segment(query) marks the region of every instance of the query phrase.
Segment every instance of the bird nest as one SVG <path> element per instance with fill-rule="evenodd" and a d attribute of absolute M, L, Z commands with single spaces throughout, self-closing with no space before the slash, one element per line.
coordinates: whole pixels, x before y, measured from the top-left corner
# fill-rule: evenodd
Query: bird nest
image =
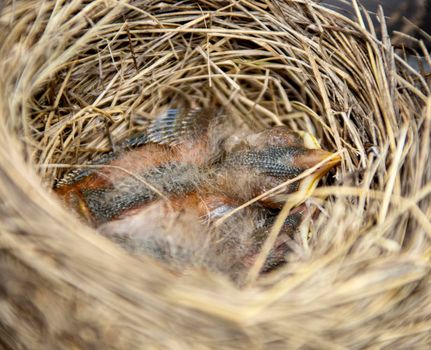
<path fill-rule="evenodd" d="M 430 343 L 431 267 L 431 189 L 430 144 L 431 96 L 426 74 L 413 70 L 392 47 L 380 13 L 382 38 L 376 38 L 368 15 L 353 1 L 356 22 L 310 1 L 153 1 L 131 0 L 83 1 L 19 1 L 6 1 L 0 12 L 0 80 L 0 223 L 0 346 L 7 349 L 42 348 L 174 348 L 274 348 L 364 348 L 371 347 L 410 348 Z M 257 131 L 277 125 L 308 132 L 319 140 L 323 148 L 341 154 L 343 161 L 315 191 L 311 201 L 321 213 L 311 221 L 307 239 L 291 253 L 287 264 L 269 274 L 250 277 L 241 287 L 214 271 L 196 267 L 180 273 L 151 258 L 133 256 L 77 219 L 58 201 L 52 190 L 57 180 L 75 167 L 88 163 L 140 130 L 164 108 L 179 100 L 194 106 L 224 110 L 232 118 Z M 424 48 L 425 64 L 431 61 Z"/>

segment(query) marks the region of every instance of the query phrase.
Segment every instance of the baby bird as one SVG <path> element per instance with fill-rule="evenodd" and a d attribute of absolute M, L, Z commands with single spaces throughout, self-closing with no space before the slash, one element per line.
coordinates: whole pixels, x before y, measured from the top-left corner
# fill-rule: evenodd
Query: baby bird
<path fill-rule="evenodd" d="M 95 227 L 99 225 L 127 214 L 131 210 L 138 208 L 160 197 L 182 196 L 192 191 L 202 184 L 205 178 L 203 169 L 207 168 L 207 163 L 211 158 L 211 152 L 218 147 L 213 144 L 217 140 L 210 139 L 208 129 L 218 130 L 214 124 L 215 120 L 212 116 L 203 112 L 197 113 L 193 110 L 185 112 L 171 109 L 153 122 L 145 134 L 135 136 L 121 145 L 122 151 L 117 155 L 112 153 L 100 159 L 96 165 L 106 165 L 99 169 L 88 169 L 72 172 L 58 182 L 55 191 L 69 207 L 75 209 L 78 214 Z"/>
<path fill-rule="evenodd" d="M 225 158 L 220 167 L 218 179 L 218 186 L 238 198 L 245 201 L 258 196 L 275 187 L 298 176 L 303 172 L 326 160 L 324 164 L 319 167 L 309 176 L 302 180 L 291 183 L 285 188 L 284 193 L 300 192 L 304 194 L 304 198 L 309 197 L 319 181 L 327 172 L 341 161 L 341 157 L 321 149 L 319 144 L 315 138 L 306 132 L 293 132 L 282 126 L 267 129 L 259 133 L 250 134 L 242 138 L 233 137 L 227 141 L 227 150 Z M 278 203 L 269 197 L 260 201 L 263 206 L 276 208 L 283 204 Z"/>
<path fill-rule="evenodd" d="M 120 219 L 111 221 L 98 227 L 99 232 L 114 241 L 133 254 L 150 256 L 163 262 L 179 272 L 183 272 L 191 268 L 202 268 L 226 275 L 238 285 L 242 285 L 249 270 L 253 265 L 276 217 L 262 206 L 252 205 L 232 215 L 220 225 L 214 226 L 207 223 L 229 213 L 240 204 L 232 199 L 227 200 L 226 196 L 220 197 L 212 196 L 198 199 L 193 194 L 184 198 L 174 199 L 170 201 L 158 200 L 152 202 L 142 209 Z M 298 245 L 294 242 L 298 228 L 310 209 L 303 205 L 294 209 L 285 222 L 273 247 L 269 252 L 261 271 L 263 273 L 269 272 L 285 263 L 292 246 Z M 202 218 L 204 212 L 208 213 Z"/>
<path fill-rule="evenodd" d="M 228 214 L 243 203 L 299 175 L 304 171 L 331 157 L 332 159 L 316 169 L 311 175 L 292 183 L 284 189 L 284 193 L 303 192 L 305 198 L 310 195 L 320 178 L 340 161 L 339 157 L 323 150 L 312 136 L 304 132 L 293 132 L 284 127 L 274 127 L 258 133 L 249 132 L 242 134 L 235 133 L 227 117 L 204 109 L 186 110 L 170 109 L 152 122 L 145 133 L 132 138 L 124 143 L 119 154 L 109 154 L 98 161 L 100 168 L 72 172 L 59 182 L 55 191 L 67 206 L 75 210 L 81 218 L 98 229 L 102 234 L 113 239 L 132 251 L 145 253 L 178 266 L 189 265 L 211 266 L 213 270 L 225 272 L 237 281 L 243 270 L 249 267 L 269 231 L 274 215 L 269 209 L 278 208 L 282 204 L 271 198 L 265 198 L 234 215 L 216 228 L 211 225 L 214 220 Z M 283 262 L 288 247 L 287 242 L 300 224 L 304 211 L 296 208 L 287 221 L 263 269 L 269 271 Z"/>

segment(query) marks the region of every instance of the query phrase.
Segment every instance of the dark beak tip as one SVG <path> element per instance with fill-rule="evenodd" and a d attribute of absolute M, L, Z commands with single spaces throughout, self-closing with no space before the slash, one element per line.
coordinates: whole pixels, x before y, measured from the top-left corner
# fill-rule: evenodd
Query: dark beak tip
<path fill-rule="evenodd" d="M 325 163 L 320 166 L 316 172 L 318 174 L 321 176 L 325 175 L 328 172 L 342 162 L 342 158 L 339 154 L 335 154 L 327 151 L 321 150 L 320 149 L 317 155 L 316 153 L 316 158 L 314 159 L 315 163 L 316 164 L 317 164 L 325 160 L 327 160 Z M 329 160 L 327 159 L 330 158 Z"/>
<path fill-rule="evenodd" d="M 331 157 L 332 155 L 333 157 L 328 163 L 333 165 L 334 166 L 340 164 L 342 162 L 342 158 L 341 155 L 337 154 L 336 153 L 335 157 L 333 153 L 331 153 Z"/>
<path fill-rule="evenodd" d="M 295 165 L 300 168 L 307 169 L 314 167 L 323 162 L 325 162 L 318 167 L 319 170 L 330 169 L 339 164 L 343 160 L 339 154 L 335 154 L 321 149 L 313 149 L 300 156 L 295 160 Z"/>
<path fill-rule="evenodd" d="M 334 168 L 341 163 L 342 159 L 343 158 L 339 155 L 336 155 L 336 156 L 329 160 L 320 167 L 319 172 L 320 172 L 324 173 L 322 175 L 326 174 L 328 172 L 332 169 Z M 333 154 L 330 154 L 330 156 L 333 156 Z M 324 158 L 327 159 L 328 157 Z"/>
<path fill-rule="evenodd" d="M 330 166 L 328 165 L 334 166 L 338 164 L 342 161 L 342 157 L 338 154 L 336 154 L 320 149 L 316 150 L 313 150 L 314 155 L 311 155 L 309 159 L 311 163 L 314 163 L 313 166 L 317 165 L 317 164 L 326 160 L 328 160 L 321 166 L 323 167 Z"/>

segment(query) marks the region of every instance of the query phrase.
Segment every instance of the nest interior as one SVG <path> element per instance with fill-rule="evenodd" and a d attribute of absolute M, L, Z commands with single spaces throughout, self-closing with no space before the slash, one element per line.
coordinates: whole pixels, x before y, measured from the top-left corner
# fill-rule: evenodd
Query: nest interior
<path fill-rule="evenodd" d="M 430 140 L 431 100 L 428 76 L 411 68 L 391 44 L 380 12 L 382 38 L 376 38 L 369 16 L 353 1 L 356 22 L 310 1 L 125 1 L 30 1 L 5 1 L 0 14 L 0 81 L 0 226 L 0 345 L 8 349 L 77 347 L 82 348 L 259 348 L 363 348 L 371 346 L 401 348 L 430 344 L 431 286 L 430 282 L 431 192 Z M 51 194 L 53 183 L 71 167 L 90 160 L 139 129 L 161 109 L 178 99 L 203 107 L 211 103 L 228 108 L 230 116 L 257 130 L 283 124 L 294 130 L 304 130 L 315 135 L 326 149 L 340 152 L 344 158 L 333 179 L 315 191 L 315 198 L 326 198 L 321 204 L 323 214 L 313 223 L 310 239 L 286 266 L 240 290 L 223 277 L 198 269 L 179 276 L 152 259 L 135 259 L 75 219 Z M 431 61 L 423 43 L 417 43 L 428 65 Z"/>

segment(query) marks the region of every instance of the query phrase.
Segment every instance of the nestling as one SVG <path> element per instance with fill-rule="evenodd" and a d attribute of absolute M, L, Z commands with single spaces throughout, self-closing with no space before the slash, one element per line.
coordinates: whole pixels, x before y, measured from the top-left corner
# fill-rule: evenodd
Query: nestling
<path fill-rule="evenodd" d="M 170 109 L 151 123 L 146 132 L 125 142 L 119 155 L 105 156 L 103 161 L 106 165 L 94 170 L 75 171 L 60 181 L 55 191 L 69 207 L 74 209 L 85 221 L 97 228 L 102 234 L 112 238 L 135 253 L 149 254 L 175 265 L 204 266 L 226 273 L 235 279 L 251 264 L 267 234 L 274 216 L 271 208 L 278 208 L 281 204 L 270 198 L 266 198 L 234 215 L 222 225 L 216 228 L 211 225 L 214 220 L 227 214 L 245 202 L 297 176 L 328 158 L 332 159 L 316 169 L 311 175 L 284 188 L 284 193 L 302 191 L 305 197 L 310 195 L 320 178 L 341 161 L 339 157 L 320 149 L 318 142 L 309 134 L 302 132 L 293 132 L 284 127 L 274 127 L 258 133 L 249 132 L 241 134 L 234 133 L 226 116 L 211 113 L 206 110 L 182 110 Z M 295 212 L 277 242 L 262 271 L 268 271 L 282 263 L 288 250 L 286 242 L 300 224 L 303 213 L 302 209 Z"/>

